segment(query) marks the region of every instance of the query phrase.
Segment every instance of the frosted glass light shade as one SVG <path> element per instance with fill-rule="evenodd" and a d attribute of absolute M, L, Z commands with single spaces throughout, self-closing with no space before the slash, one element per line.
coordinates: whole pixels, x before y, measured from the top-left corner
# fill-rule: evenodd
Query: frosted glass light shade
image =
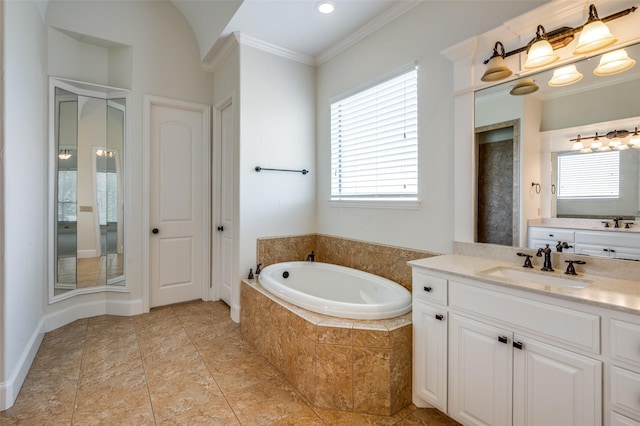
<path fill-rule="evenodd" d="M 578 71 L 575 65 L 567 65 L 569 66 L 562 67 L 555 70 L 551 79 L 548 84 L 553 87 L 559 87 L 569 85 L 579 81 L 583 78 L 583 74 Z"/>
<path fill-rule="evenodd" d="M 523 66 L 524 69 L 535 69 L 550 64 L 559 60 L 559 56 L 553 49 L 550 43 L 546 39 L 542 39 L 535 42 L 529 49 L 526 62 Z"/>
<path fill-rule="evenodd" d="M 603 54 L 597 67 L 594 71 L 594 74 L 598 76 L 607 76 L 623 72 L 631 68 L 635 65 L 636 61 L 628 56 L 624 49 L 619 49 L 614 51 Z"/>
<path fill-rule="evenodd" d="M 588 22 L 583 28 L 580 35 L 576 49 L 574 50 L 574 54 L 583 54 L 595 51 L 608 46 L 618 41 L 618 39 L 611 34 L 607 25 L 598 19 Z"/>
<path fill-rule="evenodd" d="M 481 78 L 482 81 L 488 82 L 501 80 L 508 77 L 514 73 L 507 67 L 503 57 L 498 55 L 499 56 L 493 56 L 489 61 L 487 65 L 487 69 Z"/>
<path fill-rule="evenodd" d="M 511 89 L 510 94 L 517 96 L 525 95 L 536 92 L 539 88 L 532 78 L 525 78 L 519 82 Z"/>

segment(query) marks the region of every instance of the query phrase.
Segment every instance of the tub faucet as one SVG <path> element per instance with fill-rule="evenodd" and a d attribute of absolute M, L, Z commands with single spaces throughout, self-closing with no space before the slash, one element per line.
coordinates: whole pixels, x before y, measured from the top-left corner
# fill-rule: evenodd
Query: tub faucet
<path fill-rule="evenodd" d="M 315 256 L 314 251 L 311 251 L 311 253 L 307 255 L 306 261 L 309 261 L 314 262 L 315 260 Z"/>
<path fill-rule="evenodd" d="M 544 254 L 544 258 L 543 267 L 540 269 L 543 271 L 549 271 L 553 272 L 554 270 L 552 267 L 551 258 L 551 254 L 552 250 L 549 247 L 549 243 L 548 245 L 547 243 L 545 248 L 539 248 L 536 254 L 537 257 L 542 257 L 543 253 Z"/>

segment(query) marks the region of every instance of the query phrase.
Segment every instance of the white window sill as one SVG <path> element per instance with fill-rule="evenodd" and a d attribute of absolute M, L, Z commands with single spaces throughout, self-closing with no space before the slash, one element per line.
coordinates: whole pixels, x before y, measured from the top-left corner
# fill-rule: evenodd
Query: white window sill
<path fill-rule="evenodd" d="M 328 203 L 330 207 L 364 208 L 396 209 L 400 209 L 417 210 L 421 205 L 421 201 L 416 199 L 400 200 L 402 199 L 395 200 L 373 199 L 329 199 Z"/>

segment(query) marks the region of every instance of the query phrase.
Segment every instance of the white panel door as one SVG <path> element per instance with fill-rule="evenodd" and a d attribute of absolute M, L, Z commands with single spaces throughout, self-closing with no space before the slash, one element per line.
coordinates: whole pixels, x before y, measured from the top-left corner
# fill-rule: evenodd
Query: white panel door
<path fill-rule="evenodd" d="M 202 200 L 203 184 L 202 180 L 203 172 L 202 159 L 207 136 L 203 130 L 203 112 L 152 103 L 150 110 L 150 183 L 149 222 L 151 227 L 149 253 L 150 306 L 152 307 L 203 298 L 203 268 L 206 252 L 203 248 L 204 219 Z"/>
<path fill-rule="evenodd" d="M 521 339 L 517 335 L 513 339 L 522 344 L 522 349 L 514 349 L 514 426 L 593 426 L 601 424 L 602 413 L 601 406 L 602 369 L 601 362 L 572 352 L 529 339 Z"/>
<path fill-rule="evenodd" d="M 466 425 L 506 426 L 512 423 L 512 374 L 513 370 L 512 357 L 512 333 L 459 315 L 450 314 L 450 339 L 449 414 L 455 419 Z"/>
<path fill-rule="evenodd" d="M 220 269 L 219 273 L 220 281 L 220 299 L 231 306 L 232 302 L 233 264 L 233 241 L 234 193 L 233 168 L 234 164 L 234 122 L 233 105 L 230 103 L 220 111 L 221 117 L 220 123 L 221 155 L 221 190 L 220 211 L 221 223 L 218 229 L 221 233 L 220 252 Z"/>

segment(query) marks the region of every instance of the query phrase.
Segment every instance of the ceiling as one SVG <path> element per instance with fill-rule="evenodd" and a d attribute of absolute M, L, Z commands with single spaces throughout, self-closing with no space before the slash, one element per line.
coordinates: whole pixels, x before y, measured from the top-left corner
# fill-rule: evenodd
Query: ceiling
<path fill-rule="evenodd" d="M 309 62 L 318 63 L 363 38 L 383 24 L 393 19 L 421 2 L 423 0 L 332 0 L 335 5 L 335 11 L 329 15 L 323 15 L 316 11 L 315 6 L 318 0 L 170 0 L 184 16 L 193 29 L 199 45 L 202 60 L 211 60 L 221 47 L 223 41 L 236 31 L 243 36 L 310 58 Z"/>

